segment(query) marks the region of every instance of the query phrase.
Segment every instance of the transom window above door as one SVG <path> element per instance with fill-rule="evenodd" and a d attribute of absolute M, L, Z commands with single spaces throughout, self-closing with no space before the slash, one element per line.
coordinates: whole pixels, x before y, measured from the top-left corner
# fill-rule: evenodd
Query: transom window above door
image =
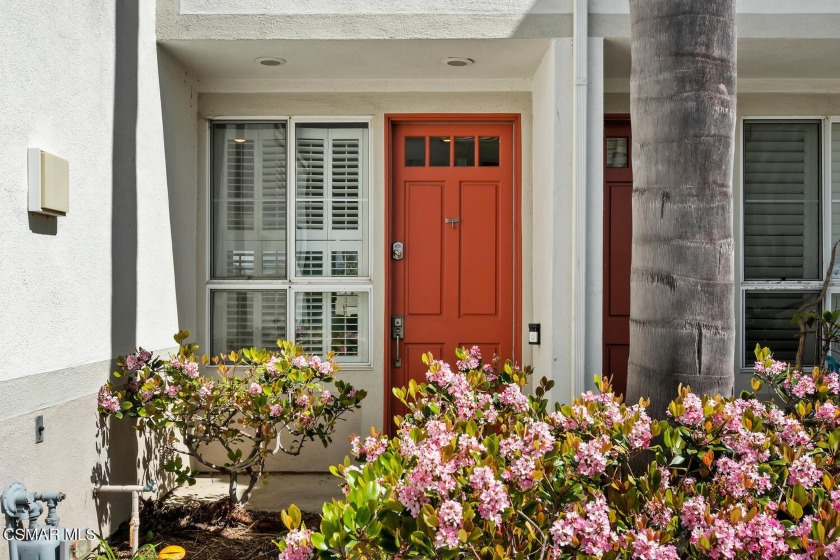
<path fill-rule="evenodd" d="M 288 121 L 214 121 L 211 125 L 211 165 L 210 274 L 206 286 L 210 347 L 215 354 L 245 347 L 273 347 L 277 339 L 294 339 L 308 352 L 322 354 L 332 351 L 343 364 L 366 364 L 370 362 L 369 179 L 369 132 L 367 122 Z"/>
<path fill-rule="evenodd" d="M 405 167 L 499 167 L 499 136 L 411 136 L 405 138 Z"/>

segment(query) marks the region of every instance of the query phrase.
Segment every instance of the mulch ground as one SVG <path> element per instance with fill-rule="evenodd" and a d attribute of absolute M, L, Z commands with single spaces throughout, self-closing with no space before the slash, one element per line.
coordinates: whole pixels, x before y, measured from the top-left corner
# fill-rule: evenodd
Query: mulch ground
<path fill-rule="evenodd" d="M 143 502 L 141 507 L 140 546 L 150 543 L 155 545 L 158 552 L 166 546 L 177 545 L 186 549 L 186 560 L 275 560 L 279 551 L 274 543 L 285 530 L 278 512 L 265 512 L 239 508 L 231 508 L 227 499 L 214 502 L 208 502 L 195 500 L 169 501 L 159 504 L 149 501 Z M 108 540 L 120 559 L 130 559 L 128 524 L 124 525 Z M 303 518 L 308 528 L 317 528 L 320 524 L 320 515 L 303 512 Z"/>

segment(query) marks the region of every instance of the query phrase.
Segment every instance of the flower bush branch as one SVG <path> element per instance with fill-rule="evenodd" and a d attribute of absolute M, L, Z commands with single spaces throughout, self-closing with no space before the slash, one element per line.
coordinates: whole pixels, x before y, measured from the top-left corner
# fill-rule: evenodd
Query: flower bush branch
<path fill-rule="evenodd" d="M 251 348 L 212 358 L 198 355 L 199 347 L 185 342 L 190 332 L 182 331 L 174 336 L 179 346 L 178 353 L 165 360 L 142 349 L 119 360 L 120 371 L 113 374 L 124 381 L 118 387 L 108 382 L 99 391 L 100 413 L 120 418 L 126 416 L 138 419 L 138 429 L 154 431 L 172 457 L 164 465 L 165 470 L 175 473 L 178 483 L 195 483 L 195 473 L 184 461 L 179 452 L 184 452 L 202 465 L 229 476 L 229 500 L 233 503 L 246 503 L 257 481 L 264 476 L 265 461 L 270 455 L 282 452 L 291 455 L 299 454 L 305 442 L 317 438 L 326 446 L 330 443 L 337 422 L 347 411 L 359 407 L 365 393 L 334 377 L 338 367 L 330 357 L 307 356 L 291 342 L 278 341 L 277 351 Z M 221 446 L 226 455 L 226 462 L 218 463 L 208 458 L 213 446 Z M 248 484 L 242 495 L 238 495 L 237 483 L 239 474 L 248 476 Z M 216 375 L 204 375 L 203 370 L 216 370 Z"/>
<path fill-rule="evenodd" d="M 344 481 L 344 499 L 324 505 L 320 528 L 303 527 L 299 515 L 282 514 L 290 532 L 279 542 L 281 560 L 320 558 L 406 559 L 411 558 L 671 560 L 684 559 L 839 560 L 840 552 L 840 492 L 837 488 L 840 439 L 840 389 L 833 375 L 816 370 L 806 375 L 773 361 L 768 349 L 757 349 L 755 392 L 768 382 L 781 393 L 781 407 L 758 400 L 753 392 L 736 397 L 702 396 L 681 387 L 664 420 L 654 421 L 646 415 L 646 402 L 627 404 L 614 394 L 607 380 L 597 379 L 599 393 L 587 392 L 568 405 L 550 407 L 544 396 L 552 384 L 543 378 L 532 397 L 523 392 L 529 372 L 510 365 L 483 366 L 478 348 L 458 351 L 457 370 L 427 354 L 426 381 L 393 391 L 409 410 L 405 417 L 396 419 L 396 434 L 391 439 L 376 433 L 351 441 L 357 463 L 348 459 L 332 471 Z M 631 468 L 647 457 L 647 466 L 636 473 Z"/>

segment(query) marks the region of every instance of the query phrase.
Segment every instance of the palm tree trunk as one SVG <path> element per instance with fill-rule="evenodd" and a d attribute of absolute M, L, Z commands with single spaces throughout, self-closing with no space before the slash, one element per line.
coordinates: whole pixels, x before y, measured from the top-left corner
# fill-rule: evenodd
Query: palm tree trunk
<path fill-rule="evenodd" d="M 632 206 L 633 225 L 628 403 L 650 396 L 650 413 L 661 419 L 679 384 L 690 385 L 694 392 L 731 394 L 734 378 L 734 319 L 732 183 L 736 113 L 736 57 L 735 0 L 630 0 L 632 55 L 631 94 L 632 147 L 634 183 Z"/>

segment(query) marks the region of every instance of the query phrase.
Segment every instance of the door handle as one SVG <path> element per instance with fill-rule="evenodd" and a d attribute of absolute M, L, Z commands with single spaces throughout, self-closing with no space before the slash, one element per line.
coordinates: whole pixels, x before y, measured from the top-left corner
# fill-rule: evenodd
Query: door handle
<path fill-rule="evenodd" d="M 457 224 L 461 222 L 461 218 L 460 217 L 457 217 L 453 218 L 445 218 L 445 223 L 451 225 L 452 229 L 454 230 Z"/>
<path fill-rule="evenodd" d="M 392 248 L 392 256 L 393 260 L 402 260 L 404 257 L 404 247 L 403 243 L 398 241 L 398 242 L 393 243 Z"/>
<path fill-rule="evenodd" d="M 392 336 L 396 341 L 396 349 L 393 367 L 396 368 L 401 368 L 400 345 L 400 339 L 404 338 L 404 320 L 403 316 L 392 316 L 391 324 L 392 330 Z"/>

